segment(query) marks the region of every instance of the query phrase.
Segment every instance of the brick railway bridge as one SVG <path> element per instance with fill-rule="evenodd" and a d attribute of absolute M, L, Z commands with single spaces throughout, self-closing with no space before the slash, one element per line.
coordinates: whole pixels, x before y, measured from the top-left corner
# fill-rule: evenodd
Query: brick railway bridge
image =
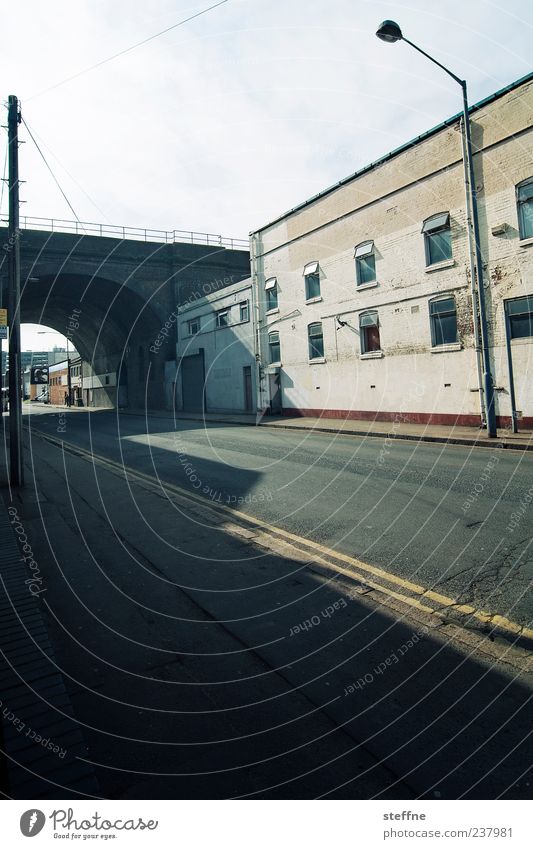
<path fill-rule="evenodd" d="M 93 396 L 96 405 L 161 408 L 165 406 L 165 363 L 175 362 L 177 322 L 171 324 L 166 342 L 153 354 L 150 347 L 177 306 L 193 296 L 198 297 L 248 277 L 250 273 L 248 241 L 185 231 L 160 231 L 34 218 L 21 218 L 20 246 L 21 264 L 21 321 L 45 325 L 69 337 L 84 361 L 90 364 L 95 375 L 107 375 L 105 380 L 95 382 L 99 392 Z M 0 228 L 4 253 L 0 261 L 2 293 L 7 281 L 7 228 Z"/>

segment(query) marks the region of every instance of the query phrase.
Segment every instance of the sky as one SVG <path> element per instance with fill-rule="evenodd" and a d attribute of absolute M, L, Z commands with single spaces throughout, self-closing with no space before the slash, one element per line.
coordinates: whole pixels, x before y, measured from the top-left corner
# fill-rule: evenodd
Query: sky
<path fill-rule="evenodd" d="M 11 93 L 20 97 L 22 113 L 79 220 L 162 230 L 182 229 L 246 238 L 250 231 L 461 110 L 461 90 L 450 78 L 404 43 L 384 44 L 375 37 L 375 29 L 384 18 L 397 20 L 406 36 L 468 81 L 470 102 L 477 101 L 531 71 L 532 0 L 417 0 L 389 3 L 366 0 L 229 0 L 211 11 L 91 71 L 64 82 L 85 69 L 212 5 L 216 0 L 153 0 L 147 5 L 116 0 L 24 0 L 4 13 L 0 74 L 0 103 Z M 20 156 L 22 215 L 73 220 L 74 216 L 22 124 Z M 29 326 L 23 327 L 23 348 L 52 347 L 62 341 L 60 335 L 39 336 Z M 0 137 L 0 169 L 4 164 L 6 141 L 4 129 Z M 7 214 L 7 198 L 4 192 L 0 214 Z"/>

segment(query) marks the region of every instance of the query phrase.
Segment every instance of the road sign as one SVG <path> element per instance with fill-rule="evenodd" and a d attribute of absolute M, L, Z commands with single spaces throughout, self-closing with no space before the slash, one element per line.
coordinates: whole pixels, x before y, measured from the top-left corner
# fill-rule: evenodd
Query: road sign
<path fill-rule="evenodd" d="M 7 309 L 3 308 L 0 308 L 0 326 L 5 325 L 7 326 Z"/>
<path fill-rule="evenodd" d="M 7 339 L 7 326 L 3 325 L 0 325 L 0 340 L 3 339 Z"/>

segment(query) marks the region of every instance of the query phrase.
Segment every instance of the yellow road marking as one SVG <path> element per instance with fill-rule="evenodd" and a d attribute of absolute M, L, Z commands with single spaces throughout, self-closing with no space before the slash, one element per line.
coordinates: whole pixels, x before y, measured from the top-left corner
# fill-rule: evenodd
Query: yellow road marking
<path fill-rule="evenodd" d="M 286 540 L 308 558 L 312 556 L 314 560 L 329 569 L 352 578 L 356 578 L 373 589 L 390 596 L 425 613 L 434 615 L 447 608 L 474 618 L 484 624 L 533 640 L 533 630 L 519 624 L 500 615 L 477 609 L 469 605 L 458 604 L 454 599 L 423 587 L 397 575 L 325 546 L 315 541 L 309 540 L 223 504 L 215 503 L 180 486 L 163 481 L 155 477 L 52 436 L 45 432 L 33 428 L 32 432 L 37 433 L 60 447 L 66 446 L 94 461 L 141 480 L 153 486 L 164 486 L 165 493 L 169 491 L 187 501 L 192 501 L 216 513 L 223 512 L 239 519 L 249 525 L 260 528 Z M 397 592 L 374 581 L 354 570 L 378 577 L 419 597 L 417 598 Z M 421 597 L 426 601 L 432 601 L 439 605 L 440 610 L 423 604 Z M 331 559 L 343 562 L 350 566 L 349 570 L 330 562 Z M 324 557 L 319 557 L 313 552 L 318 552 Z M 305 549 L 311 549 L 312 555 Z M 233 532 L 229 526 L 229 533 Z"/>

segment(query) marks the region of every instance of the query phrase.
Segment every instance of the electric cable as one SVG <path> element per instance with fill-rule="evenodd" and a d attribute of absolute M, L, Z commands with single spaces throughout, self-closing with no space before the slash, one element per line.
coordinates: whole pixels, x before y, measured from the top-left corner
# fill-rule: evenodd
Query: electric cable
<path fill-rule="evenodd" d="M 22 118 L 22 122 L 27 130 L 30 137 L 37 149 L 46 166 L 70 209 L 74 216 L 77 222 L 81 223 L 80 219 L 73 207 L 55 175 L 45 156 L 24 118 Z"/>
<path fill-rule="evenodd" d="M 40 142 L 42 147 L 46 148 L 50 154 L 59 166 L 85 196 L 98 212 L 107 222 L 109 224 L 110 222 L 106 213 L 102 210 L 91 196 L 58 158 L 54 152 L 45 141 L 42 136 L 33 129 L 33 134 Z"/>
<path fill-rule="evenodd" d="M 132 45 L 76 73 L 32 96 L 24 99 L 26 103 L 32 100 L 60 87 L 71 81 L 75 80 L 83 75 L 92 71 L 115 59 L 120 57 L 181 26 L 203 15 L 230 1 L 228 0 L 220 0 L 220 1 L 176 23 L 167 28 Z"/>

